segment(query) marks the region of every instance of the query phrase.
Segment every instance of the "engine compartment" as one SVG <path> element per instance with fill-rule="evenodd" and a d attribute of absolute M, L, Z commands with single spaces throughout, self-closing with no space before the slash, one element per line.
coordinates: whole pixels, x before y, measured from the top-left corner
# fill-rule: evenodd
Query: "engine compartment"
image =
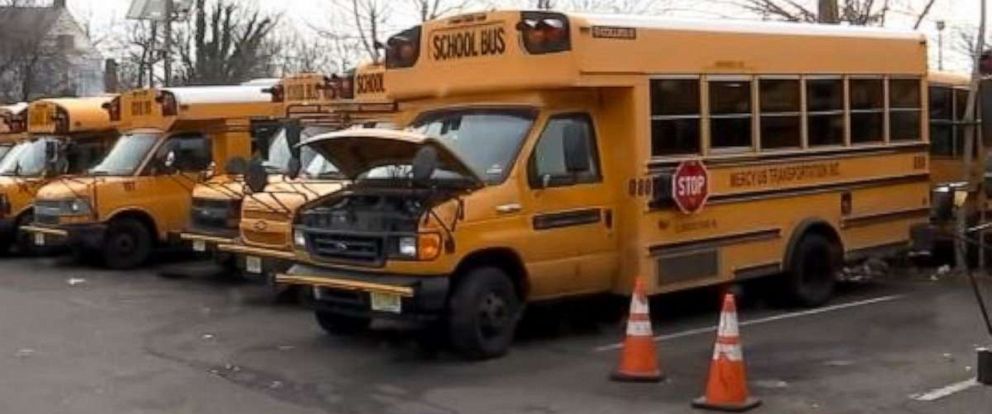
<path fill-rule="evenodd" d="M 373 192 L 363 191 L 338 195 L 308 208 L 300 214 L 300 224 L 308 228 L 334 232 L 413 233 L 417 231 L 419 221 L 424 215 L 431 204 L 429 195 L 410 192 Z"/>

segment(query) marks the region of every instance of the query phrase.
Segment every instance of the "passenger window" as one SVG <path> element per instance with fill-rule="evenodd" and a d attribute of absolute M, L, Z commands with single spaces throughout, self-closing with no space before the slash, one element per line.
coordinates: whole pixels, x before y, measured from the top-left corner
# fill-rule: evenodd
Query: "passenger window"
<path fill-rule="evenodd" d="M 945 87 L 932 87 L 929 89 L 930 111 L 930 116 L 931 154 L 941 156 L 953 156 L 955 153 L 955 144 L 952 138 L 954 135 L 954 122 L 953 118 L 954 110 L 954 101 L 952 89 Z"/>
<path fill-rule="evenodd" d="M 967 108 L 967 104 L 969 92 L 968 89 L 953 89 L 955 105 L 954 112 L 955 116 L 954 121 L 954 135 L 955 155 L 961 155 L 964 151 L 964 142 L 965 126 L 963 122 Z M 980 128 L 976 128 L 974 134 L 977 135 Z M 973 147 L 977 154 L 977 144 Z M 981 101 L 979 100 L 976 105 Z"/>
<path fill-rule="evenodd" d="M 916 79 L 893 79 L 889 81 L 890 99 L 890 139 L 894 141 L 901 140 L 921 140 L 921 108 L 920 81 Z"/>
<path fill-rule="evenodd" d="M 170 151 L 175 151 L 175 168 L 181 172 L 200 172 L 206 170 L 212 161 L 212 149 L 209 140 L 204 136 L 197 134 L 185 134 L 170 137 L 168 142 L 162 147 L 163 151 L 162 155 L 166 155 Z"/>
<path fill-rule="evenodd" d="M 751 81 L 747 80 L 729 81 L 717 80 L 709 82 L 711 148 L 715 149 L 736 148 L 748 148 L 752 147 Z"/>
<path fill-rule="evenodd" d="M 652 133 L 652 155 L 656 157 L 676 155 L 697 154 L 701 152 L 700 126 L 701 122 L 700 83 L 698 79 L 663 79 L 651 81 Z"/>
<path fill-rule="evenodd" d="M 108 143 L 101 139 L 92 138 L 71 141 L 67 151 L 68 167 L 67 174 L 80 174 L 84 173 L 101 161 L 101 159 L 108 149 Z"/>
<path fill-rule="evenodd" d="M 808 133 L 809 145 L 813 147 L 818 146 L 843 145 L 845 128 L 844 121 L 844 104 L 843 81 L 839 79 L 811 79 L 806 81 Z"/>
<path fill-rule="evenodd" d="M 880 142 L 884 140 L 884 113 L 885 109 L 884 94 L 884 82 L 883 79 L 850 79 L 851 120 L 851 141 L 855 144 L 875 142 Z"/>
<path fill-rule="evenodd" d="M 801 146 L 801 114 L 800 81 L 796 79 L 764 79 L 759 81 L 760 101 L 760 131 L 761 149 L 767 149 L 797 148 Z"/>
<path fill-rule="evenodd" d="M 551 118 L 541 135 L 529 163 L 529 180 L 532 188 L 541 188 L 571 185 L 575 184 L 601 182 L 599 161 L 594 129 L 590 118 L 584 114 L 569 114 Z"/>

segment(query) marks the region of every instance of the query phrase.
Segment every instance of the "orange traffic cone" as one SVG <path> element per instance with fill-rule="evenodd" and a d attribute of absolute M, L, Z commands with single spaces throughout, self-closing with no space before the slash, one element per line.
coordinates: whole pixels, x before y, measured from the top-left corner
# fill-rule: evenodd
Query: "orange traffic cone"
<path fill-rule="evenodd" d="M 720 319 L 717 338 L 708 378 L 705 396 L 693 401 L 692 406 L 699 408 L 723 411 L 740 412 L 749 410 L 761 404 L 760 400 L 749 396 L 743 354 L 740 340 L 735 301 L 733 294 L 725 294 L 723 308 Z"/>
<path fill-rule="evenodd" d="M 642 279 L 638 277 L 631 301 L 629 318 L 627 322 L 626 336 L 619 365 L 617 369 L 612 373 L 611 378 L 617 381 L 644 382 L 656 382 L 661 380 L 663 376 L 658 366 L 658 360 L 652 330 L 649 307 Z"/>

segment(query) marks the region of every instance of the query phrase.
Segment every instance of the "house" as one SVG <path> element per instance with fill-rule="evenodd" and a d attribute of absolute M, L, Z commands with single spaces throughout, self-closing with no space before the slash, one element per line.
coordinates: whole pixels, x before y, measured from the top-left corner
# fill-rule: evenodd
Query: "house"
<path fill-rule="evenodd" d="M 103 58 L 81 25 L 68 10 L 65 0 L 55 0 L 48 7 L 26 6 L 0 6 L 0 103 L 7 102 L 29 101 L 44 97 L 75 96 L 89 96 L 98 95 L 104 92 Z"/>

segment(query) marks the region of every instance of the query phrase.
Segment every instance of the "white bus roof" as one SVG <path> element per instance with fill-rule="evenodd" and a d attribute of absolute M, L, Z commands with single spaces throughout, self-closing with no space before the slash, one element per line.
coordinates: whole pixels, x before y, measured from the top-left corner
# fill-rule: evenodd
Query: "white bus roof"
<path fill-rule="evenodd" d="M 270 94 L 264 92 L 264 87 L 260 86 L 205 86 L 203 87 L 187 87 L 163 88 L 162 90 L 170 92 L 176 97 L 177 103 L 181 105 L 198 104 L 241 103 L 252 103 L 271 102 L 272 98 Z"/>
<path fill-rule="evenodd" d="M 7 113 L 16 114 L 24 111 L 30 106 L 26 103 L 22 102 L 21 103 L 17 103 L 9 105 L 0 106 L 0 113 Z"/>
<path fill-rule="evenodd" d="M 889 39 L 926 39 L 922 32 L 841 25 L 782 22 L 756 21 L 724 19 L 718 20 L 670 18 L 651 16 L 598 14 L 568 13 L 568 15 L 581 18 L 596 26 L 616 26 L 638 28 L 683 31 L 741 33 L 781 35 L 838 37 L 861 37 Z"/>

